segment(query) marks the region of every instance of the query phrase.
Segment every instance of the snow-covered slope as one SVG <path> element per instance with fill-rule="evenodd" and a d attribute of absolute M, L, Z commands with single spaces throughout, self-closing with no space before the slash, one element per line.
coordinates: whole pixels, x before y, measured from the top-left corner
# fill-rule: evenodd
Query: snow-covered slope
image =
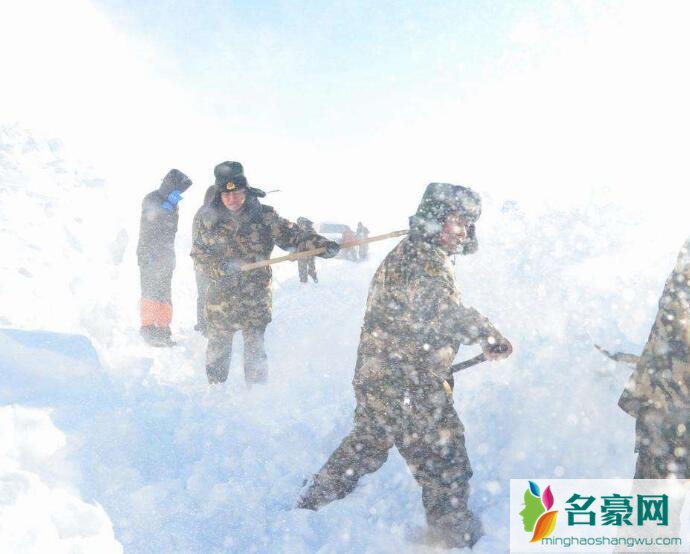
<path fill-rule="evenodd" d="M 38 138 L 19 126 L 0 126 L 0 246 L 3 254 L 0 260 L 0 322 L 7 325 L 83 332 L 87 317 L 102 304 L 107 295 L 128 241 L 120 216 L 103 181 L 92 172 L 64 159 L 59 141 Z"/>

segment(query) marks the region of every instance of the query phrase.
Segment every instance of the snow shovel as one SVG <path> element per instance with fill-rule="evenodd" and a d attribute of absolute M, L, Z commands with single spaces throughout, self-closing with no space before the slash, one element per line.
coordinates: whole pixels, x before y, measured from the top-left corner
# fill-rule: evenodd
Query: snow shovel
<path fill-rule="evenodd" d="M 605 356 L 614 361 L 619 362 L 636 365 L 640 358 L 639 356 L 629 353 L 620 352 L 612 353 L 595 343 L 595 348 Z"/>
<path fill-rule="evenodd" d="M 483 353 L 467 360 L 452 365 L 450 369 L 452 373 L 456 373 L 463 370 L 486 361 L 487 361 L 486 355 Z"/>
<path fill-rule="evenodd" d="M 487 361 L 486 354 L 482 353 L 462 362 L 457 363 L 452 365 L 450 369 L 452 373 L 456 373 L 463 370 L 474 366 Z M 499 353 L 504 352 L 508 349 L 503 345 L 498 345 L 496 352 Z"/>

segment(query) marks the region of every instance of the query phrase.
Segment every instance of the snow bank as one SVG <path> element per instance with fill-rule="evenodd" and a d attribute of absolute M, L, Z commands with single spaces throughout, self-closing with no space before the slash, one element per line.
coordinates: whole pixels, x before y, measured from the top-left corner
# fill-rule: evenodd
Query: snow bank
<path fill-rule="evenodd" d="M 0 264 L 0 324 L 28 328 L 45 328 L 55 331 L 84 331 L 96 311 L 101 319 L 106 316 L 103 305 L 128 241 L 112 197 L 94 171 L 64 159 L 59 141 L 34 137 L 30 132 L 15 126 L 0 126 L 0 244 L 3 254 Z"/>
<path fill-rule="evenodd" d="M 101 505 L 85 503 L 76 491 L 55 480 L 56 465 L 65 463 L 61 458 L 61 451 L 66 443 L 65 435 L 52 423 L 48 410 L 29 409 L 12 405 L 0 407 L 0 503 L 0 551 L 28 553 L 75 553 L 79 552 L 122 553 L 122 547 L 115 539 L 111 522 Z"/>

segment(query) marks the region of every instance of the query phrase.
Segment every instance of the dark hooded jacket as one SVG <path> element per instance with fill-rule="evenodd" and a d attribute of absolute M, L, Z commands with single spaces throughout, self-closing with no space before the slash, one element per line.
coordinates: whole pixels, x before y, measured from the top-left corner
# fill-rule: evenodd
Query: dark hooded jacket
<path fill-rule="evenodd" d="M 175 266 L 174 240 L 178 225 L 179 211 L 177 205 L 171 205 L 168 201 L 168 196 L 174 191 L 183 192 L 193 184 L 186 175 L 178 170 L 173 169 L 164 178 L 159 188 L 145 196 L 142 203 L 139 239 L 137 250 L 138 262 L 140 266 L 154 266 L 162 270 L 172 270 Z"/>

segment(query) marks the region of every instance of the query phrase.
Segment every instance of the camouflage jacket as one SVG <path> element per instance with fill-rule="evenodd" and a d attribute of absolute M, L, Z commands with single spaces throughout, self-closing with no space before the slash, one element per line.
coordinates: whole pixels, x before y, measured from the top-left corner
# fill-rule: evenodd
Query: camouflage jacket
<path fill-rule="evenodd" d="M 354 381 L 355 388 L 374 385 L 381 380 L 439 383 L 450 378 L 450 366 L 461 344 L 467 345 L 487 340 L 490 335 L 501 337 L 489 321 L 475 310 L 462 305 L 454 274 L 454 268 L 448 254 L 440 248 L 425 241 L 406 237 L 390 252 L 376 271 L 371 283 L 361 335 Z"/>
<path fill-rule="evenodd" d="M 210 207 L 217 192 L 217 187 L 211 185 L 207 190 L 205 194 L 204 199 L 202 206 L 198 209 L 194 216 L 192 224 L 192 241 L 196 240 L 200 226 L 202 217 L 204 217 L 204 212 Z"/>
<path fill-rule="evenodd" d="M 637 418 L 643 409 L 667 413 L 671 411 L 690 410 L 690 240 L 684 244 L 679 255 L 675 268 L 666 282 L 659 304 L 659 308 L 647 342 L 634 371 L 629 380 L 619 400 L 619 406 L 627 413 Z"/>
<path fill-rule="evenodd" d="M 271 287 L 272 271 L 270 266 L 239 273 L 227 273 L 226 266 L 228 261 L 247 263 L 269 259 L 275 244 L 287 251 L 303 250 L 325 246 L 329 240 L 315 233 L 303 230 L 293 223 L 279 216 L 272 207 L 263 205 L 253 196 L 248 195 L 243 209 L 235 215 L 223 206 L 217 197 L 211 205 L 200 212 L 191 253 L 197 270 L 209 277 L 210 283 L 207 297 L 206 314 L 210 327 L 230 332 L 241 328 L 266 326 L 271 320 Z"/>

